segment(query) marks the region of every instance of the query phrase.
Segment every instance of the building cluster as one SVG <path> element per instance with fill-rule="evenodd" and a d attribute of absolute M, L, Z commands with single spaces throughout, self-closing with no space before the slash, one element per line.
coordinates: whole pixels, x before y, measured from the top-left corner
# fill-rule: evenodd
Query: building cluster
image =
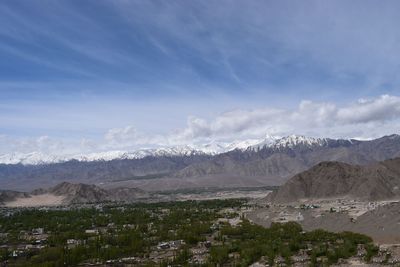
<path fill-rule="evenodd" d="M 0 240 L 3 240 L 2 245 L 0 245 L 0 248 L 10 251 L 10 257 L 15 258 L 22 257 L 28 254 L 28 253 L 44 249 L 47 245 L 48 238 L 50 233 L 46 233 L 44 228 L 35 228 L 29 231 L 21 230 L 18 235 L 19 244 L 8 244 L 5 242 L 9 237 L 11 233 L 0 233 Z"/>
<path fill-rule="evenodd" d="M 379 266 L 400 266 L 400 245 L 380 246 L 379 251 L 377 255 L 371 258 L 369 263 L 366 262 L 367 250 L 363 244 L 359 244 L 357 247 L 357 254 L 349 259 L 339 259 L 338 263 L 333 266 L 337 267 L 360 266 L 370 267 Z M 311 254 L 312 248 L 302 249 L 295 255 L 290 258 L 291 264 L 290 266 L 297 267 L 302 267 L 311 266 Z M 269 262 L 268 257 L 262 256 L 260 260 L 250 265 L 250 267 L 282 267 L 287 266 L 286 260 L 284 257 L 280 256 L 275 257 L 272 266 Z M 325 266 L 328 260 L 328 258 L 324 256 L 316 257 L 317 266 Z"/>

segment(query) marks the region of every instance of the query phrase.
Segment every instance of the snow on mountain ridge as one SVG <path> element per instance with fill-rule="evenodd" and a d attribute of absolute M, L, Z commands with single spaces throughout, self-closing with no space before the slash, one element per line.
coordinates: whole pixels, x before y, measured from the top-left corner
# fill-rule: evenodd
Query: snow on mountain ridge
<path fill-rule="evenodd" d="M 144 149 L 133 151 L 120 151 L 120 150 L 100 152 L 86 154 L 68 155 L 51 155 L 38 152 L 33 152 L 24 154 L 22 153 L 16 153 L 0 155 L 0 164 L 12 164 L 35 165 L 58 163 L 74 160 L 85 162 L 96 161 L 109 161 L 117 159 L 139 159 L 151 156 L 157 157 L 164 156 L 188 156 L 202 154 L 212 154 L 211 151 L 207 153 L 189 146 L 182 146 L 178 147 L 173 147 L 150 149 Z"/>
<path fill-rule="evenodd" d="M 261 149 L 265 147 L 276 149 L 291 148 L 301 145 L 310 147 L 311 146 L 324 146 L 328 144 L 328 139 L 326 138 L 320 138 L 308 137 L 301 135 L 288 135 L 290 136 L 281 137 L 271 136 L 267 136 L 264 141 L 258 144 L 251 146 L 250 149 Z"/>
<path fill-rule="evenodd" d="M 263 142 L 263 140 L 255 139 L 248 139 L 250 140 L 239 141 L 235 141 L 233 142 L 227 146 L 227 151 L 231 151 L 237 149 L 241 150 L 245 150 L 249 148 L 250 147 L 254 146 Z"/>
<path fill-rule="evenodd" d="M 46 154 L 39 152 L 32 152 L 30 153 L 15 153 L 0 155 L 0 163 L 5 164 L 14 164 L 33 165 L 37 165 L 49 163 L 54 163 L 58 162 L 67 161 L 68 159 L 64 156 L 59 156 Z"/>
<path fill-rule="evenodd" d="M 309 137 L 298 135 L 289 135 L 291 136 L 284 137 L 280 139 L 276 140 L 276 141 L 273 146 L 278 148 L 287 147 L 291 148 L 298 145 L 305 145 L 310 146 L 315 145 L 319 145 L 321 146 L 327 144 L 327 139 L 325 138 L 317 138 Z"/>
<path fill-rule="evenodd" d="M 151 156 L 157 157 L 164 156 L 187 156 L 203 154 L 208 155 L 214 155 L 223 153 L 238 149 L 243 151 L 247 149 L 260 149 L 264 147 L 270 147 L 275 149 L 288 148 L 292 148 L 298 145 L 303 145 L 310 146 L 317 145 L 322 146 L 327 144 L 328 139 L 324 138 L 319 138 L 307 137 L 299 135 L 292 135 L 284 137 L 271 136 L 267 135 L 264 139 L 258 139 L 238 140 L 230 143 L 224 142 L 213 142 L 206 144 L 189 146 L 189 145 L 148 149 L 143 149 L 132 151 L 126 151 L 118 150 L 99 152 L 86 154 L 68 155 L 56 155 L 46 154 L 39 152 L 33 152 L 25 154 L 21 153 L 15 153 L 0 155 L 0 164 L 13 164 L 34 165 L 58 163 L 74 160 L 85 162 L 96 161 L 109 161 L 117 159 L 139 159 Z"/>

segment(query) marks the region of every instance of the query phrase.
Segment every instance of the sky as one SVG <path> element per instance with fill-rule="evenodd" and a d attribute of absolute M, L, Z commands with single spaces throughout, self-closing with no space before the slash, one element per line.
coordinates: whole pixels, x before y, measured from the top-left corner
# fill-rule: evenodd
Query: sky
<path fill-rule="evenodd" d="M 400 132 L 400 21 L 398 1 L 256 1 L 203 1 L 81 0 L 39 1 L 7 0 L 0 3 L 0 154 L 40 152 L 62 154 L 114 150 L 131 150 L 142 148 L 240 140 L 250 138 L 262 138 L 267 135 L 283 136 L 293 134 L 321 137 L 367 139 Z"/>

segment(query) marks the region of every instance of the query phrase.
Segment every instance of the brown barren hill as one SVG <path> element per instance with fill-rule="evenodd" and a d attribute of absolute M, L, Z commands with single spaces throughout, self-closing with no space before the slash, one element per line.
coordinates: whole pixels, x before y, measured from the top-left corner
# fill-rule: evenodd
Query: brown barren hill
<path fill-rule="evenodd" d="M 358 165 L 354 165 L 338 162 L 321 162 L 308 170 L 294 176 L 275 192 L 271 194 L 267 197 L 267 201 L 282 203 L 294 202 L 305 199 L 318 199 L 344 197 L 365 200 L 377 200 L 392 199 L 400 196 L 400 158 L 398 158 L 363 166 Z"/>

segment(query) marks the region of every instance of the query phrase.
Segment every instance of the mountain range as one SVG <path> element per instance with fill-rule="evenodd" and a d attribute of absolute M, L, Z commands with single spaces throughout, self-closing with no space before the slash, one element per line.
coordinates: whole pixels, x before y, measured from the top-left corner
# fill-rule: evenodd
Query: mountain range
<path fill-rule="evenodd" d="M 235 141 L 231 143 L 223 142 L 215 142 L 199 145 L 189 145 L 166 147 L 147 149 L 142 149 L 131 151 L 115 150 L 92 153 L 84 154 L 62 155 L 45 153 L 36 151 L 28 153 L 13 153 L 0 155 L 0 164 L 42 165 L 47 164 L 61 163 L 71 161 L 89 162 L 94 161 L 108 161 L 122 159 L 141 159 L 147 157 L 167 157 L 182 156 L 205 155 L 215 155 L 237 149 L 242 150 L 252 146 L 256 147 L 267 143 L 271 143 L 279 138 L 271 136 L 268 136 L 264 139 L 252 139 L 241 141 Z"/>
<path fill-rule="evenodd" d="M 0 164 L 0 188 L 26 191 L 43 186 L 54 186 L 62 181 L 79 182 L 94 184 L 101 184 L 108 188 L 121 187 L 136 187 L 148 190 L 168 190 L 198 187 L 243 187 L 273 185 L 281 185 L 291 177 L 323 161 L 334 161 L 352 164 L 365 165 L 400 156 L 400 135 L 385 136 L 377 139 L 364 141 L 351 139 L 314 138 L 294 135 L 282 138 L 269 137 L 259 140 L 243 141 L 224 146 L 217 144 L 202 146 L 204 150 L 196 150 L 189 146 L 180 149 L 174 148 L 131 152 L 109 153 L 77 159 L 73 158 L 66 161 L 51 163 L 44 160 L 39 160 L 34 164 L 27 164 L 27 162 L 15 160 L 16 164 Z"/>
<path fill-rule="evenodd" d="M 141 159 L 147 157 L 164 157 L 203 155 L 213 155 L 222 154 L 230 151 L 237 150 L 243 151 L 248 150 L 257 150 L 266 147 L 275 149 L 289 147 L 293 147 L 299 145 L 324 145 L 332 139 L 306 137 L 293 135 L 282 138 L 268 135 L 262 139 L 250 139 L 228 143 L 229 142 L 215 142 L 198 145 L 189 145 L 166 147 L 147 149 L 142 149 L 131 151 L 115 150 L 92 153 L 85 154 L 65 155 L 52 154 L 40 152 L 18 153 L 4 154 L 0 155 L 0 164 L 44 165 L 47 164 L 61 163 L 71 161 L 89 162 L 94 161 L 108 161 L 122 159 Z"/>

